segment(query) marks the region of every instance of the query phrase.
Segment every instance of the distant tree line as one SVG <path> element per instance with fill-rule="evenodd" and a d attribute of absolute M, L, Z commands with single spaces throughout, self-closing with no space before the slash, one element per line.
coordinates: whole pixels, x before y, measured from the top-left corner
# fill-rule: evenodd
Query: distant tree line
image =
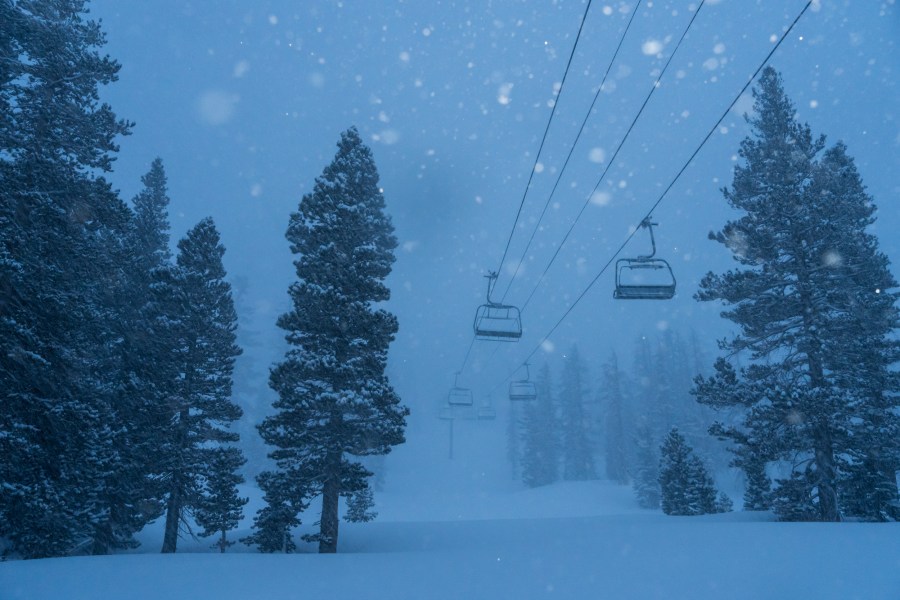
<path fill-rule="evenodd" d="M 674 427 L 688 447 L 702 457 L 703 473 L 708 478 L 710 471 L 725 470 L 728 460 L 724 445 L 706 433 L 716 418 L 713 411 L 698 404 L 691 395 L 692 379 L 705 362 L 696 336 L 684 337 L 671 327 L 654 337 L 640 335 L 636 338 L 632 371 L 627 373 L 621 369 L 616 353 L 612 353 L 592 371 L 576 345 L 565 353 L 557 385 L 548 364 L 542 365 L 535 379 L 536 398 L 529 402 L 514 402 L 507 434 L 507 447 L 514 477 L 521 479 L 526 486 L 535 487 L 565 480 L 609 479 L 623 485 L 632 485 L 639 505 L 646 508 L 660 508 L 662 445 Z"/>

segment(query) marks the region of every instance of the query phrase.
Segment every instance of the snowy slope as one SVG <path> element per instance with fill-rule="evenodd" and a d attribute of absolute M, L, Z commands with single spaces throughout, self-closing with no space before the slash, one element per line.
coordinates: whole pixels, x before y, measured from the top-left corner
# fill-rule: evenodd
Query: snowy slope
<path fill-rule="evenodd" d="M 445 505 L 461 508 L 455 517 L 449 508 L 441 521 L 416 520 L 416 506 L 388 497 L 379 499 L 383 517 L 371 524 L 343 525 L 339 555 L 321 556 L 311 552 L 291 555 L 258 555 L 240 547 L 225 555 L 203 552 L 206 543 L 184 545 L 185 553 L 174 555 L 141 554 L 0 563 L 0 596 L 3 600 L 213 598 L 220 600 L 263 598 L 689 598 L 693 600 L 732 598 L 900 599 L 900 524 L 793 524 L 772 522 L 764 515 L 749 513 L 676 518 L 634 508 L 626 489 L 601 482 L 555 485 L 544 489 L 451 499 Z M 149 532 L 145 550 L 154 552 L 160 542 Z"/>

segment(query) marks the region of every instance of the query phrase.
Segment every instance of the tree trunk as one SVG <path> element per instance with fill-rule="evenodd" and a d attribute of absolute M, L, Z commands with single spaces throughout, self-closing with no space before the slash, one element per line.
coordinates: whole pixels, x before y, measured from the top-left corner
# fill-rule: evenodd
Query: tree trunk
<path fill-rule="evenodd" d="M 323 486 L 322 499 L 322 509 L 320 521 L 319 553 L 336 553 L 337 547 L 339 519 L 338 510 L 341 481 L 340 471 L 341 463 L 339 454 L 329 458 L 330 472 Z"/>
<path fill-rule="evenodd" d="M 163 546 L 162 547 L 162 553 L 172 553 L 176 552 L 178 534 L 181 510 L 180 495 L 177 490 L 173 489 L 167 502 L 166 517 Z"/>
<path fill-rule="evenodd" d="M 837 522 L 841 520 L 839 511 L 836 485 L 836 477 L 833 446 L 830 433 L 830 429 L 826 421 L 822 418 L 816 431 L 815 450 L 815 460 L 817 472 L 817 480 L 820 520 L 828 522 Z"/>

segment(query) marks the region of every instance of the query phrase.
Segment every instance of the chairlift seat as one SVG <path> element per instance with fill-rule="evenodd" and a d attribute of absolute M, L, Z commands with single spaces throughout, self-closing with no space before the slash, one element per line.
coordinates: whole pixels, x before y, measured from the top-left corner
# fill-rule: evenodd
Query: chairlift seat
<path fill-rule="evenodd" d="M 470 389 L 457 387 L 453 387 L 448 394 L 448 404 L 452 406 L 469 406 L 473 405 L 473 395 Z"/>
<path fill-rule="evenodd" d="M 619 259 L 616 264 L 616 285 L 613 296 L 617 299 L 631 299 L 666 300 L 674 297 L 676 289 L 676 282 L 670 265 L 662 259 L 643 257 L 634 259 Z"/>
<path fill-rule="evenodd" d="M 519 309 L 515 306 L 492 303 L 487 303 L 478 307 L 474 321 L 474 331 L 476 339 L 496 341 L 518 341 L 522 335 L 521 315 Z"/>
<path fill-rule="evenodd" d="M 509 397 L 510 401 L 533 401 L 536 397 L 536 390 L 533 382 L 527 380 L 511 381 L 509 387 Z"/>
<path fill-rule="evenodd" d="M 496 410 L 491 406 L 485 405 L 479 407 L 477 413 L 477 419 L 482 420 L 494 420 L 496 417 Z"/>

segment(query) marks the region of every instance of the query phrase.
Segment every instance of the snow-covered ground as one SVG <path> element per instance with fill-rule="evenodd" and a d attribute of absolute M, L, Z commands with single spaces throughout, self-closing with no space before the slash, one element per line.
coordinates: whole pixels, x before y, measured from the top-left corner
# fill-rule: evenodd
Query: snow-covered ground
<path fill-rule="evenodd" d="M 379 495 L 380 519 L 370 524 L 342 525 L 339 555 L 316 555 L 311 547 L 293 555 L 260 555 L 238 545 L 224 555 L 207 552 L 208 540 L 183 542 L 178 555 L 143 554 L 0 562 L 0 597 L 4 600 L 200 599 L 233 600 L 292 598 L 365 599 L 555 598 L 818 599 L 900 599 L 900 524 L 822 524 L 773 522 L 767 514 L 747 513 L 677 518 L 635 508 L 629 489 L 605 482 L 563 483 L 535 490 L 424 497 L 410 504 L 408 496 Z M 158 530 L 153 529 L 144 533 L 144 552 L 155 552 L 161 539 Z"/>

